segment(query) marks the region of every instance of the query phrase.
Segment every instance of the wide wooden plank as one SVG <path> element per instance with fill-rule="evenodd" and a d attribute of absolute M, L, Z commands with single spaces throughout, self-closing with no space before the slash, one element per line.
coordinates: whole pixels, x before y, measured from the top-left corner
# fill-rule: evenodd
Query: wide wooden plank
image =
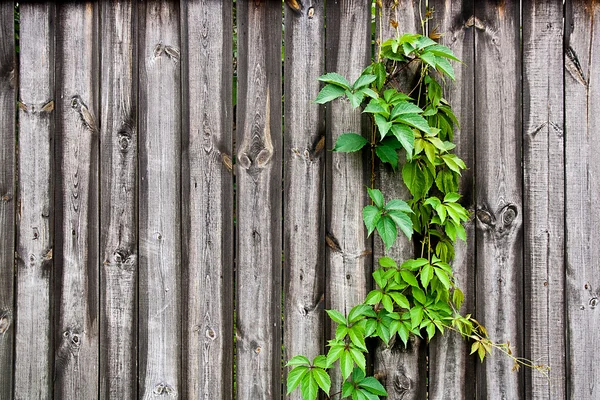
<path fill-rule="evenodd" d="M 300 353 L 311 359 L 324 352 L 324 290 L 325 286 L 324 195 L 325 141 L 325 109 L 313 102 L 320 88 L 318 77 L 324 73 L 325 10 L 323 2 L 309 2 L 297 10 L 289 6 L 285 8 L 285 117 L 284 178 L 284 256 L 284 292 L 285 299 L 284 322 L 284 362 Z M 298 389 L 290 396 L 294 399 L 302 399 Z"/>
<path fill-rule="evenodd" d="M 567 345 L 567 398 L 600 398 L 600 370 L 595 349 L 600 348 L 600 316 L 597 309 L 600 295 L 600 280 L 597 264 L 600 259 L 600 217 L 596 207 L 600 190 L 600 166 L 598 162 L 599 153 L 596 138 L 597 128 L 600 124 L 600 85 L 597 79 L 599 75 L 600 59 L 598 35 L 600 27 L 600 8 L 596 2 L 575 0 L 567 2 L 564 66 L 566 133 L 565 137 L 566 187 L 565 197 L 566 219 L 566 316 L 568 340 Z"/>
<path fill-rule="evenodd" d="M 100 88 L 101 98 L 100 129 L 101 142 L 100 153 L 101 188 L 100 229 L 100 254 L 101 258 L 100 273 L 101 297 L 100 332 L 100 398 L 112 399 L 137 398 L 137 283 L 138 276 L 137 183 L 137 148 L 138 141 L 137 118 L 137 64 L 136 7 L 127 1 L 101 3 L 101 79 Z"/>
<path fill-rule="evenodd" d="M 326 303 L 327 309 L 336 309 L 347 316 L 352 307 L 364 301 L 371 282 L 372 256 L 372 240 L 367 237 L 367 232 L 362 219 L 362 209 L 368 202 L 368 196 L 365 187 L 371 183 L 371 159 L 360 153 L 328 153 L 326 161 L 326 241 L 327 245 L 326 258 L 327 262 Z M 350 82 L 354 82 L 370 61 L 371 17 L 370 2 L 356 0 L 350 0 L 341 2 L 328 2 L 326 6 L 327 19 L 326 42 L 326 71 L 339 73 L 347 78 Z M 326 120 L 327 124 L 326 143 L 327 149 L 332 149 L 340 133 L 353 132 L 367 136 L 370 132 L 370 124 L 362 117 L 360 109 L 353 109 L 348 101 L 339 99 L 327 105 Z M 340 390 L 343 382 L 338 367 L 332 373 L 332 393 Z M 335 336 L 335 324 L 331 323 L 326 335 L 329 339 Z"/>
<path fill-rule="evenodd" d="M 563 46 L 563 3 L 559 0 L 542 2 L 530 0 L 523 3 L 523 131 L 524 191 L 523 196 L 525 211 L 524 226 L 525 276 L 525 340 L 526 356 L 538 364 L 550 365 L 550 382 L 543 374 L 530 370 L 526 371 L 526 398 L 545 399 L 565 399 L 565 371 L 564 260 L 564 157 Z"/>
<path fill-rule="evenodd" d="M 96 120 L 98 102 L 97 15 L 98 10 L 91 1 L 58 5 L 56 31 L 56 98 L 55 102 L 56 146 L 55 214 L 56 222 L 54 257 L 55 272 L 54 279 L 54 317 L 56 321 L 54 339 L 54 396 L 58 398 L 92 398 L 98 395 L 98 283 L 99 279 L 98 264 L 98 126 Z"/>
<path fill-rule="evenodd" d="M 168 1 L 152 1 L 140 5 L 139 14 L 139 168 L 139 325 L 139 396 L 146 399 L 160 395 L 175 396 L 182 391 L 181 352 L 181 122 L 180 25 L 179 4 Z"/>
<path fill-rule="evenodd" d="M 8 399 L 12 397 L 13 376 L 14 310 L 14 264 L 15 210 L 15 121 L 16 87 L 14 20 L 14 4 L 10 2 L 2 2 L 0 6 L 0 158 L 1 162 L 0 167 L 0 316 L 0 399 Z"/>
<path fill-rule="evenodd" d="M 524 356 L 523 339 L 523 317 L 522 313 L 523 265 L 522 223 L 523 219 L 521 159 L 521 97 L 520 78 L 521 70 L 519 7 L 515 2 L 499 3 L 494 0 L 489 0 L 476 3 L 473 24 L 475 28 L 475 106 L 476 148 L 475 162 L 476 198 L 476 261 L 477 269 L 476 318 L 485 325 L 492 340 L 499 342 L 510 342 L 513 354 Z M 523 372 L 512 372 L 513 361 L 497 352 L 482 364 L 478 364 L 477 379 L 477 398 L 520 399 L 523 395 Z"/>
<path fill-rule="evenodd" d="M 183 362 L 184 380 L 183 397 L 193 399 L 207 398 L 231 399 L 233 391 L 233 184 L 232 164 L 232 2 L 205 1 L 182 2 L 182 51 L 184 55 L 182 66 L 184 76 L 183 131 L 183 193 L 182 197 L 183 227 Z"/>
<path fill-rule="evenodd" d="M 460 128 L 456 127 L 454 142 L 457 146 L 454 152 L 465 161 L 467 169 L 463 171 L 460 183 L 461 204 L 471 212 L 475 209 L 474 186 L 475 131 L 474 126 L 475 107 L 474 96 L 474 75 L 476 70 L 474 48 L 475 29 L 473 25 L 474 1 L 470 0 L 459 2 L 447 0 L 437 0 L 429 3 L 434 11 L 433 18 L 429 23 L 429 30 L 444 34 L 439 41 L 451 49 L 463 63 L 453 63 L 456 81 L 448 80 L 444 88 L 444 98 L 449 102 L 455 113 L 460 124 Z M 454 331 L 447 331 L 444 335 L 435 337 L 429 346 L 429 399 L 443 399 L 472 398 L 475 391 L 475 355 L 469 356 L 470 344 Z M 475 223 L 473 218 L 465 224 L 467 242 L 458 241 L 455 245 L 455 258 L 452 264 L 456 285 L 464 292 L 465 300 L 460 310 L 464 314 L 475 312 Z"/>
<path fill-rule="evenodd" d="M 427 389 L 427 350 L 425 341 L 412 336 L 406 347 L 397 335 L 388 347 L 381 341 L 376 350 L 374 360 L 374 374 L 385 386 L 390 399 L 420 399 L 426 397 Z M 376 7 L 376 38 L 382 42 L 397 35 L 407 33 L 422 33 L 421 14 L 425 9 L 424 5 L 420 13 L 420 2 L 416 0 L 384 0 L 381 8 Z M 401 166 L 395 171 L 387 164 L 377 163 L 376 169 L 377 173 L 375 187 L 380 189 L 385 197 L 386 201 L 396 198 L 406 200 L 410 199 L 410 193 L 402 181 Z M 374 233 L 374 268 L 378 267 L 378 259 L 383 256 L 392 257 L 400 263 L 415 256 L 414 244 L 401 233 L 393 247 L 386 252 L 381 237 Z M 405 93 L 409 93 L 418 82 L 418 67 L 416 63 L 403 70 L 396 79 L 397 83 Z M 400 162 L 404 162 L 405 158 L 402 154 Z M 394 27 L 397 22 L 398 32 Z"/>
<path fill-rule="evenodd" d="M 238 78 L 236 150 L 237 154 L 237 300 L 236 351 L 237 399 L 271 399 L 280 398 L 281 386 L 281 280 L 282 258 L 281 227 L 282 203 L 281 186 L 282 139 L 281 130 L 281 3 L 266 1 L 254 1 L 245 0 L 237 2 L 238 54 Z"/>

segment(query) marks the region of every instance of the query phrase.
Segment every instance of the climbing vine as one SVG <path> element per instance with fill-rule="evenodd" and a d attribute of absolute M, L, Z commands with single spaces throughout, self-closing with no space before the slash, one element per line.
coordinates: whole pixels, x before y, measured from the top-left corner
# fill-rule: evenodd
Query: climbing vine
<path fill-rule="evenodd" d="M 461 62 L 450 49 L 433 40 L 440 35 L 399 34 L 380 44 L 377 60 L 368 66 L 353 83 L 334 71 L 318 78 L 325 84 L 315 100 L 320 105 L 344 98 L 355 109 L 360 107 L 373 123 L 369 139 L 357 133 L 344 133 L 339 136 L 333 148 L 334 152 L 352 152 L 371 151 L 378 160 L 401 172 L 402 179 L 412 197 L 408 199 L 385 199 L 381 191 L 374 187 L 366 188 L 372 203 L 363 208 L 363 219 L 369 235 L 376 231 L 388 250 L 395 242 L 399 231 L 419 244 L 420 253 L 416 258 L 400 261 L 385 256 L 378 260 L 379 267 L 372 274 L 376 287 L 346 315 L 334 310 L 325 310 L 337 327 L 334 338 L 328 342 L 328 352 L 311 360 L 301 354 L 294 357 L 286 364 L 291 368 L 287 381 L 287 394 L 299 387 L 305 400 L 316 399 L 320 389 L 330 398 L 338 395 L 355 399 L 377 399 L 388 394 L 382 384 L 373 377 L 366 376 L 367 338 L 378 338 L 387 345 L 397 335 L 406 346 L 411 334 L 431 340 L 435 335 L 449 330 L 454 331 L 471 341 L 471 354 L 476 353 L 481 361 L 495 348 L 513 359 L 515 370 L 524 365 L 546 373 L 547 367 L 513 355 L 509 344 L 491 342 L 485 328 L 469 314 L 462 315 L 459 311 L 465 295 L 455 283 L 452 266 L 456 240 L 467 240 L 463 225 L 470 217 L 469 212 L 460 204 L 459 181 L 466 164 L 454 153 L 453 136 L 459 123 L 450 105 L 443 97 L 443 85 L 447 79 L 455 80 L 452 62 Z M 416 84 L 405 93 L 401 89 L 398 80 L 399 72 L 409 70 L 416 71 Z M 339 366 L 344 382 L 341 390 L 331 394 L 330 369 Z M 404 154 L 405 163 L 400 161 L 399 152 Z"/>

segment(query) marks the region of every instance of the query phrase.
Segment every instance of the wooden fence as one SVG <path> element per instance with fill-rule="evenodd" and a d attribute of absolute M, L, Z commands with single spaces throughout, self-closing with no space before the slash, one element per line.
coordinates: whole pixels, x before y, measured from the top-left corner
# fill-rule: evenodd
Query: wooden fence
<path fill-rule="evenodd" d="M 284 361 L 299 352 L 311 357 L 324 350 L 333 328 L 325 322 L 324 308 L 347 309 L 363 299 L 372 284 L 370 274 L 375 259 L 385 254 L 381 242 L 367 237 L 360 211 L 367 201 L 364 185 L 370 177 L 371 159 L 329 152 L 338 134 L 367 128 L 359 113 L 338 102 L 326 108 L 312 102 L 320 87 L 317 76 L 334 70 L 354 80 L 371 58 L 372 21 L 370 0 L 302 0 L 299 12 L 278 1 L 226 1 L 199 1 L 20 3 L 19 52 L 15 48 L 13 3 L 0 4 L 0 399 L 122 399 L 167 397 L 218 399 L 275 399 L 283 397 Z M 447 34 L 441 39 L 465 62 L 456 66 L 457 82 L 446 89 L 461 122 L 457 150 L 469 167 L 462 179 L 463 204 L 473 212 L 465 244 L 459 243 L 453 268 L 467 300 L 463 307 L 487 326 L 492 339 L 510 342 L 518 354 L 551 366 L 550 379 L 527 370 L 511 372 L 512 362 L 498 353 L 481 365 L 457 335 L 447 334 L 428 343 L 419 340 L 374 351 L 371 369 L 385 384 L 391 399 L 600 399 L 600 306 L 600 212 L 600 151 L 596 146 L 600 124 L 600 4 L 595 1 L 567 0 L 522 1 L 428 0 L 435 13 L 428 27 Z M 389 20 L 397 20 L 402 31 L 420 31 L 421 0 L 383 0 L 383 36 L 393 35 Z M 378 167 L 379 185 L 387 195 L 405 193 L 393 171 Z M 233 106 L 233 21 L 237 28 L 237 111 Z M 400 243 L 388 253 L 400 259 L 412 256 L 411 243 Z M 286 49 L 282 74 L 282 38 Z"/>

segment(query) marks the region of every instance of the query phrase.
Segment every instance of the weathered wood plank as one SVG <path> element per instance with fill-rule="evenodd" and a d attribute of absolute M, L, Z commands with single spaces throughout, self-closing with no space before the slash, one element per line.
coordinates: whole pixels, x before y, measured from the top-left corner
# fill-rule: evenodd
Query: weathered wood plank
<path fill-rule="evenodd" d="M 13 306 L 14 298 L 15 194 L 15 128 L 16 80 L 17 76 L 15 60 L 14 13 L 14 4 L 10 2 L 2 2 L 0 6 L 0 158 L 1 162 L 0 167 L 0 316 L 0 399 L 7 399 L 12 398 L 13 377 L 14 311 Z"/>
<path fill-rule="evenodd" d="M 367 238 L 367 232 L 362 219 L 362 210 L 368 201 L 365 186 L 370 185 L 371 171 L 371 160 L 362 153 L 328 153 L 326 160 L 326 241 L 328 245 L 326 253 L 327 269 L 326 294 L 326 309 L 336 309 L 347 316 L 352 307 L 364 301 L 371 281 L 372 259 L 372 240 Z M 370 61 L 371 11 L 369 2 L 354 0 L 339 2 L 327 2 L 326 7 L 327 22 L 326 39 L 326 71 L 339 73 L 347 78 L 350 82 L 354 82 Z M 353 110 L 349 101 L 338 99 L 327 105 L 326 119 L 327 123 L 326 148 L 330 150 L 341 133 L 351 132 L 368 135 L 370 126 L 361 114 L 360 109 Z M 343 383 L 339 367 L 332 371 L 332 393 L 340 390 Z M 331 323 L 326 335 L 329 339 L 335 336 L 335 324 Z"/>
<path fill-rule="evenodd" d="M 53 360 L 51 294 L 51 286 L 53 274 L 53 236 L 54 206 L 53 197 L 54 125 L 54 6 L 49 3 L 28 3 L 20 5 L 20 45 L 19 130 L 17 228 L 16 240 L 17 260 L 16 306 L 18 311 L 15 336 L 14 397 L 18 399 L 46 399 L 52 397 Z"/>
<path fill-rule="evenodd" d="M 521 159 L 521 110 L 517 105 L 521 104 L 520 74 L 521 69 L 519 7 L 515 2 L 499 3 L 494 0 L 489 0 L 476 3 L 473 25 L 476 29 L 475 38 L 475 108 L 476 146 L 475 164 L 476 210 L 476 257 L 477 270 L 476 317 L 487 329 L 492 340 L 499 342 L 510 342 L 513 353 L 524 356 L 523 339 L 522 293 L 523 265 L 522 226 L 523 217 Z M 523 397 L 523 373 L 511 372 L 513 365 L 512 360 L 498 353 L 477 366 L 477 398 L 503 398 L 518 399 Z"/>
<path fill-rule="evenodd" d="M 564 64 L 566 134 L 565 139 L 566 183 L 565 203 L 566 207 L 566 314 L 568 340 L 567 345 L 567 398 L 600 398 L 600 367 L 598 363 L 596 349 L 600 347 L 600 316 L 597 308 L 600 295 L 600 278 L 597 265 L 600 258 L 600 216 L 597 211 L 598 194 L 600 190 L 600 167 L 598 163 L 597 128 L 600 124 L 600 85 L 598 81 L 600 62 L 598 35 L 600 27 L 600 4 L 596 2 L 574 0 L 567 3 L 566 30 Z"/>
<path fill-rule="evenodd" d="M 451 48 L 463 64 L 453 62 L 456 78 L 455 82 L 449 80 L 445 86 L 444 98 L 449 101 L 460 123 L 460 128 L 455 131 L 454 142 L 457 146 L 455 152 L 467 164 L 467 169 L 463 171 L 460 184 L 461 204 L 472 212 L 474 208 L 474 168 L 475 146 L 474 119 L 475 111 L 474 92 L 475 59 L 474 48 L 474 28 L 471 23 L 474 10 L 474 0 L 468 0 L 460 2 L 446 0 L 437 0 L 428 4 L 434 9 L 433 20 L 429 21 L 429 30 L 444 34 L 439 42 Z M 455 332 L 449 331 L 443 336 L 438 336 L 429 344 L 429 399 L 444 399 L 473 398 L 475 391 L 475 356 L 469 356 L 471 345 Z M 465 301 L 460 311 L 464 314 L 475 312 L 475 228 L 473 219 L 465 224 L 467 242 L 458 241 L 455 246 L 455 258 L 452 264 L 456 285 L 465 293 Z"/>
<path fill-rule="evenodd" d="M 136 7 L 130 2 L 101 2 L 101 78 L 100 169 L 101 173 L 100 246 L 101 263 L 100 268 L 101 292 L 100 341 L 100 398 L 112 399 L 137 398 L 137 285 L 138 279 L 137 178 L 137 145 L 138 141 L 137 120 L 137 62 Z"/>
<path fill-rule="evenodd" d="M 285 11 L 285 123 L 286 140 L 284 150 L 284 256 L 284 287 L 285 299 L 284 322 L 284 362 L 299 354 L 305 355 L 311 359 L 324 352 L 324 290 L 325 286 L 324 233 L 324 177 L 325 155 L 325 108 L 313 103 L 320 88 L 318 77 L 324 73 L 325 11 L 323 1 L 306 1 L 298 11 L 286 6 Z M 302 399 L 298 389 L 290 398 Z"/>
<path fill-rule="evenodd" d="M 183 360 L 184 380 L 183 397 L 193 399 L 206 398 L 231 399 L 233 392 L 233 218 L 232 129 L 232 2 L 203 1 L 181 2 L 184 82 L 183 175 L 183 279 L 184 285 Z"/>
<path fill-rule="evenodd" d="M 168 1 L 152 1 L 140 5 L 139 14 L 139 164 L 140 181 L 139 186 L 139 338 L 139 396 L 145 399 L 161 395 L 176 396 L 181 392 L 182 377 L 181 366 L 181 230 L 181 118 L 180 45 L 179 4 Z"/>
<path fill-rule="evenodd" d="M 93 3 L 78 2 L 57 5 L 56 44 L 56 90 L 55 111 L 56 136 L 55 235 L 54 262 L 55 268 L 53 297 L 55 321 L 54 346 L 54 396 L 58 398 L 95 398 L 98 394 L 98 282 L 99 278 L 98 267 L 98 126 L 96 120 L 98 101 L 98 75 L 97 42 L 98 10 Z"/>
<path fill-rule="evenodd" d="M 238 69 L 237 138 L 237 272 L 237 399 L 272 399 L 281 397 L 281 280 L 282 258 L 281 227 L 282 204 L 281 183 L 282 142 L 281 127 L 281 3 L 266 1 L 237 1 L 238 43 Z"/>
<path fill-rule="evenodd" d="M 526 370 L 526 398 L 545 399 L 565 399 L 565 359 L 564 272 L 564 147 L 563 124 L 564 120 L 563 77 L 563 3 L 559 0 L 542 2 L 530 0 L 523 2 L 523 121 L 524 197 L 525 305 L 525 355 L 536 363 L 550 365 L 550 381 L 539 372 Z"/>

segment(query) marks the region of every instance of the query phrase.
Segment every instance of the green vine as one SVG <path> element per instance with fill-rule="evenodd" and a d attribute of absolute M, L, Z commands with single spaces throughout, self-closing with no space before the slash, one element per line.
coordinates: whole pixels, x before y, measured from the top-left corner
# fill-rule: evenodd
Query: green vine
<path fill-rule="evenodd" d="M 494 347 L 513 359 L 515 369 L 525 365 L 547 374 L 547 367 L 513 355 L 509 344 L 498 344 L 489 339 L 486 329 L 469 314 L 463 315 L 458 312 L 465 297 L 456 285 L 451 264 L 457 239 L 467 240 L 463 225 L 470 217 L 469 213 L 459 202 L 459 181 L 466 164 L 452 151 L 456 147 L 452 142 L 455 128 L 459 125 L 450 105 L 442 96 L 444 79 L 455 79 L 451 61 L 460 62 L 449 48 L 439 44 L 431 38 L 420 34 L 398 34 L 396 38 L 381 43 L 377 61 L 368 66 L 353 83 L 337 73 L 327 73 L 318 79 L 326 84 L 315 99 L 316 103 L 325 104 L 340 98 L 347 99 L 353 108 L 362 107 L 362 112 L 370 117 L 373 128 L 370 140 L 356 133 L 344 133 L 339 136 L 332 151 L 339 152 L 373 151 L 380 162 L 389 164 L 395 171 L 401 167 L 402 180 L 412 196 L 409 200 L 393 199 L 386 201 L 381 191 L 375 188 L 366 188 L 373 203 L 363 208 L 363 219 L 369 235 L 376 231 L 388 250 L 396 241 L 399 229 L 407 238 L 420 242 L 420 257 L 399 263 L 389 257 L 379 258 L 379 267 L 372 274 L 377 288 L 368 293 L 364 302 L 353 307 L 347 316 L 335 310 L 326 310 L 331 320 L 337 324 L 335 338 L 329 341 L 327 355 L 317 355 L 312 362 L 303 355 L 294 356 L 286 365 L 292 367 L 287 380 L 288 395 L 299 386 L 304 400 L 315 400 L 320 389 L 330 398 L 337 395 L 354 399 L 377 399 L 388 394 L 376 378 L 366 376 L 366 338 L 380 338 L 387 346 L 396 334 L 406 346 L 410 335 L 432 339 L 436 334 L 451 330 L 472 341 L 471 354 L 476 353 L 482 362 Z M 406 93 L 401 90 L 396 77 L 411 64 L 417 64 L 418 83 Z M 328 371 L 338 362 L 344 382 L 340 392 L 330 395 L 331 381 Z M 406 162 L 401 166 L 398 151 L 405 152 Z"/>

